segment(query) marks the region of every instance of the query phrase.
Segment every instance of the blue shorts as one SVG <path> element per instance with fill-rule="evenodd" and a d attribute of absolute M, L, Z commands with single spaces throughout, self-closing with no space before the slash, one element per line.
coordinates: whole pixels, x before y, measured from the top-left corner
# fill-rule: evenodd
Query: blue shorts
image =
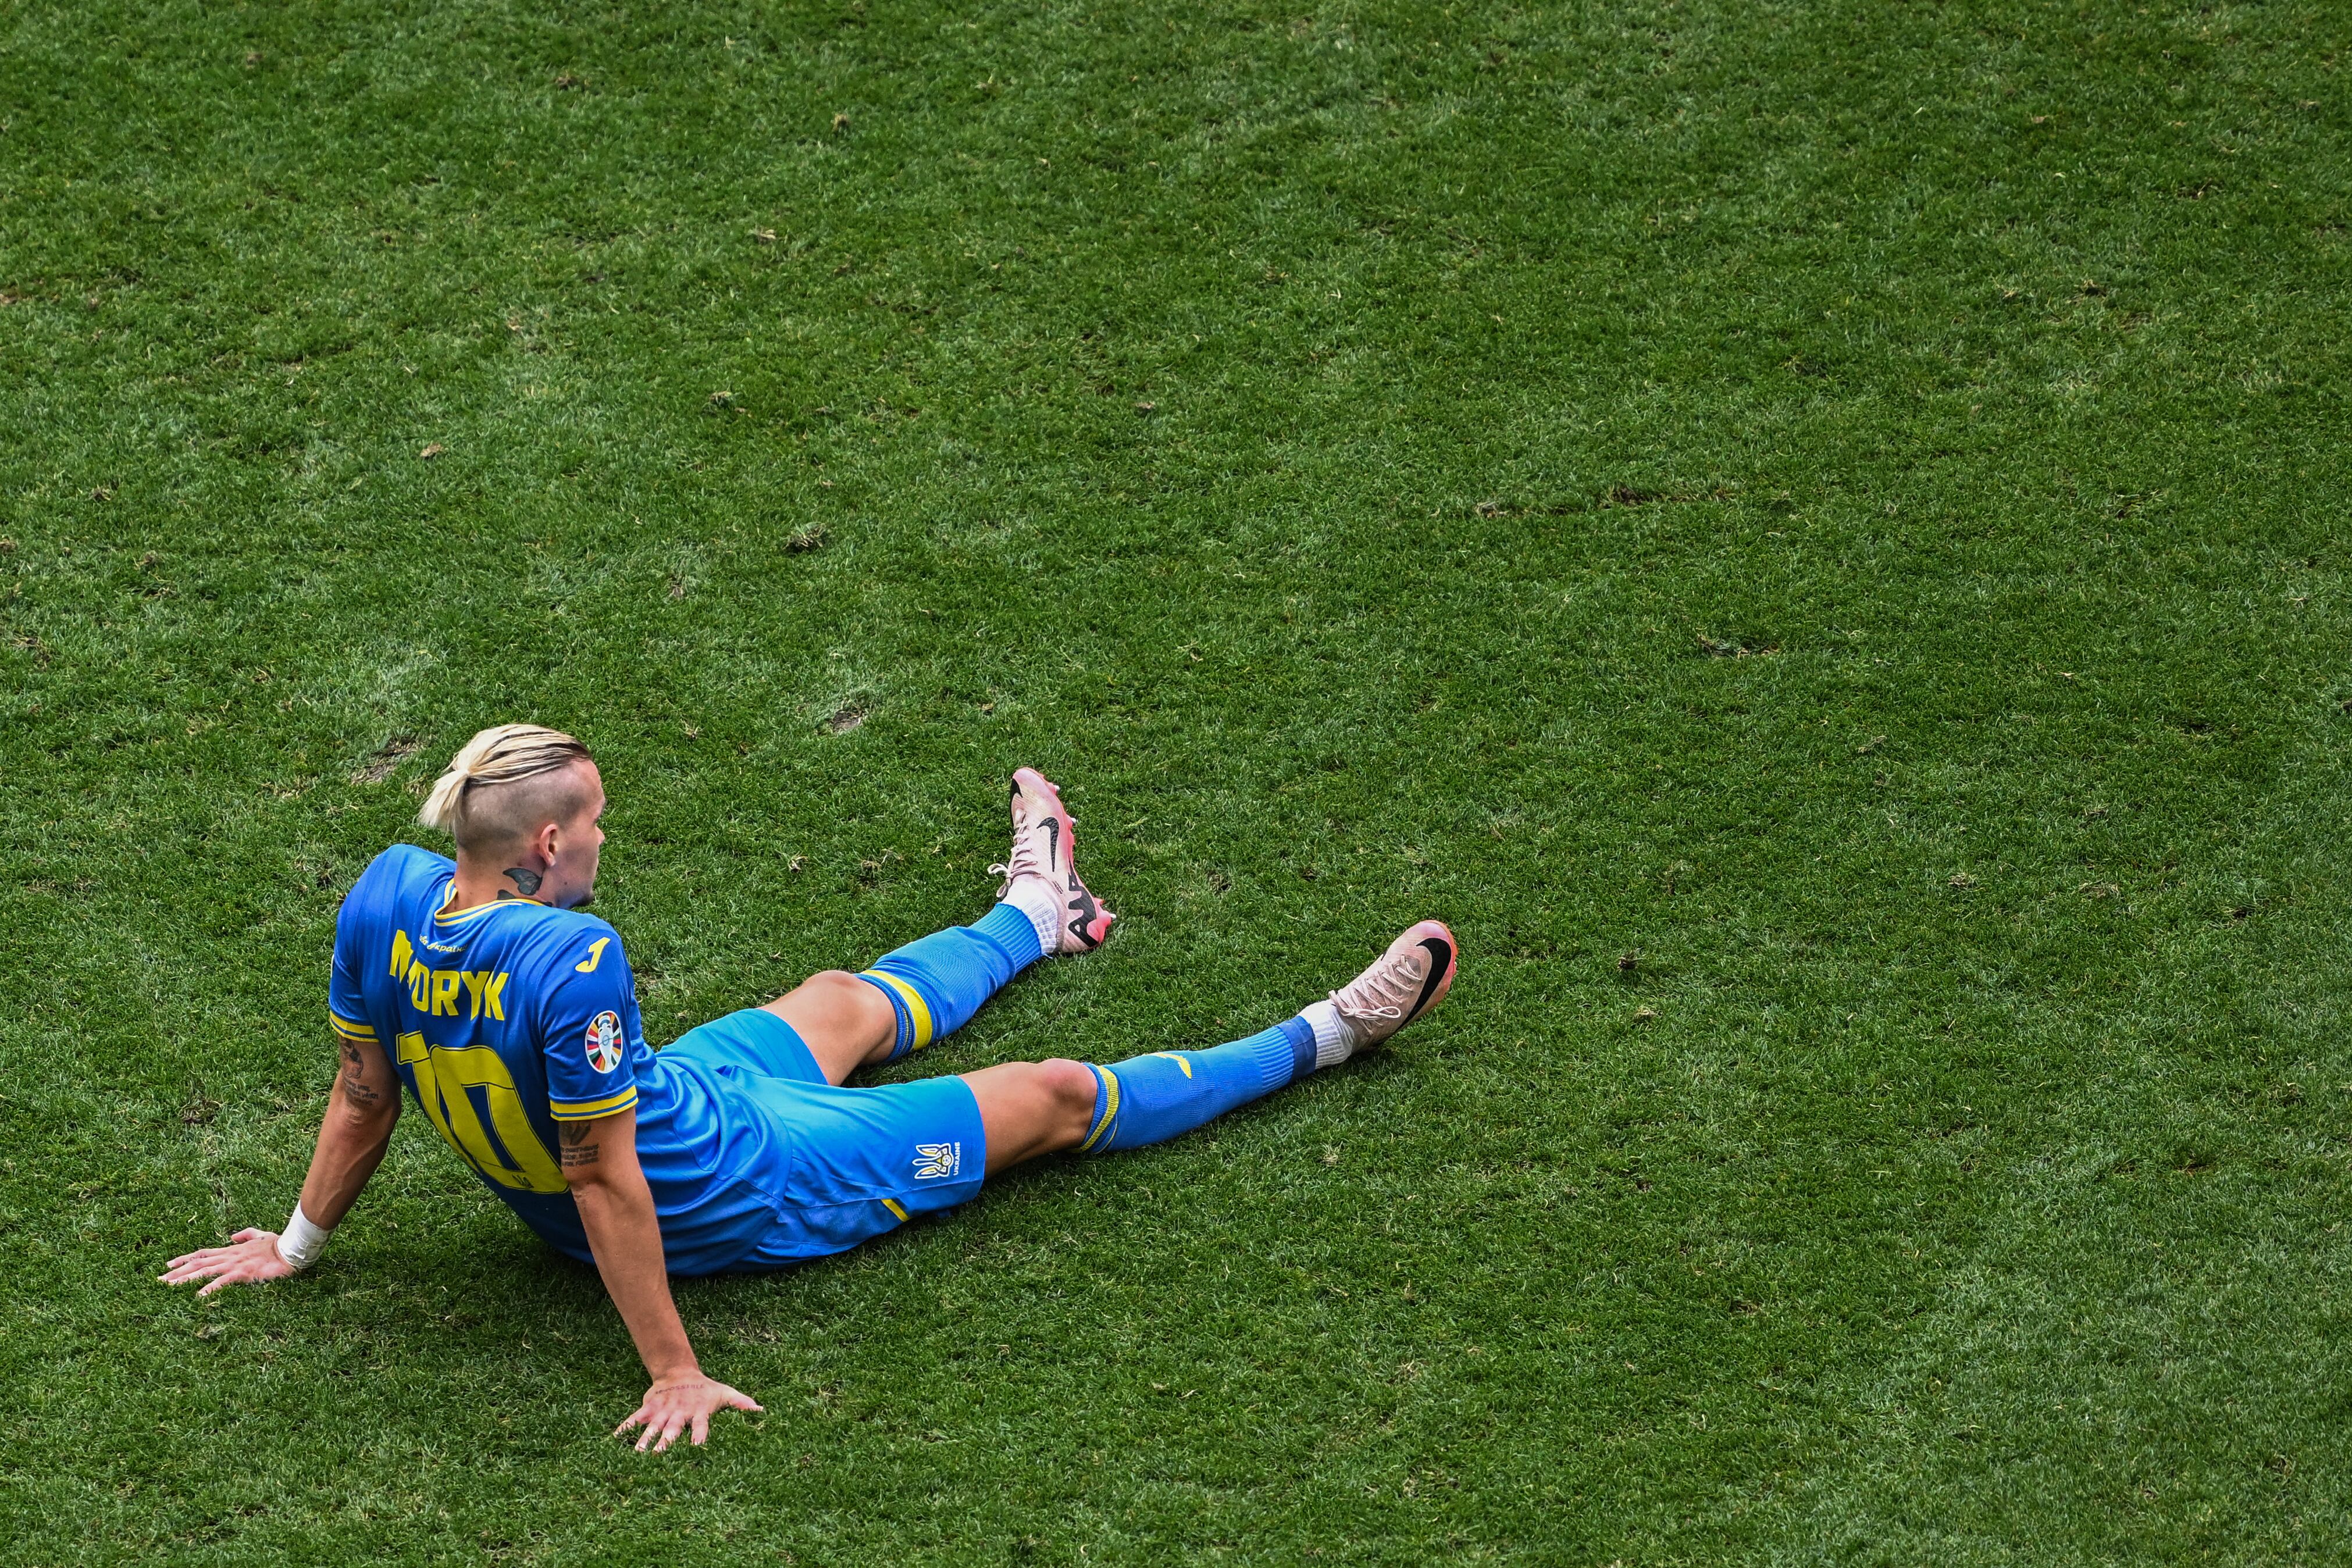
<path fill-rule="evenodd" d="M 839 1252 L 906 1224 L 914 1215 L 950 1208 L 974 1196 L 982 1183 L 986 1144 L 977 1103 L 968 1084 L 952 1075 L 872 1088 L 837 1087 L 827 1082 L 812 1052 L 788 1022 L 763 1009 L 745 1009 L 694 1028 L 661 1051 L 660 1058 L 688 1068 L 737 1110 L 765 1123 L 769 1131 L 760 1169 L 744 1171 L 744 1180 L 766 1194 L 776 1214 L 762 1234 L 746 1236 L 747 1250 L 727 1271 L 761 1271 Z"/>

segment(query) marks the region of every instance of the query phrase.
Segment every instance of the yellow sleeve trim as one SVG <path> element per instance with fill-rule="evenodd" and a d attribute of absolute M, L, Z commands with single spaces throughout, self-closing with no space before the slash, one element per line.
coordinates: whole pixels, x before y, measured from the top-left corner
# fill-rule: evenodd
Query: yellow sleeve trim
<path fill-rule="evenodd" d="M 886 1207 L 902 1222 L 908 1221 L 909 1217 L 908 1212 L 895 1200 L 886 1198 L 881 1200 Z"/>
<path fill-rule="evenodd" d="M 376 1037 L 375 1032 L 371 1025 L 352 1022 L 342 1018 L 330 1011 L 331 1027 L 339 1034 L 354 1039 L 373 1041 Z"/>
<path fill-rule="evenodd" d="M 572 1101 L 550 1099 L 550 1113 L 556 1121 L 576 1121 L 598 1119 L 628 1108 L 636 1101 L 638 1090 L 633 1083 L 629 1088 L 613 1095 L 592 1100 Z"/>

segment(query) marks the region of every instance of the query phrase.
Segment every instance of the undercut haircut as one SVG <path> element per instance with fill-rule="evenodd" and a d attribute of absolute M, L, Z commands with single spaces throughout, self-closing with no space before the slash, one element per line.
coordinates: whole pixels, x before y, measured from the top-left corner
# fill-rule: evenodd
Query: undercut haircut
<path fill-rule="evenodd" d="M 450 833 L 462 852 L 478 852 L 500 847 L 532 833 L 548 822 L 569 822 L 588 801 L 588 789 L 573 763 L 593 760 L 586 746 L 573 736 L 534 724 L 506 724 L 482 730 L 459 750 L 433 786 L 417 818 L 422 825 Z"/>

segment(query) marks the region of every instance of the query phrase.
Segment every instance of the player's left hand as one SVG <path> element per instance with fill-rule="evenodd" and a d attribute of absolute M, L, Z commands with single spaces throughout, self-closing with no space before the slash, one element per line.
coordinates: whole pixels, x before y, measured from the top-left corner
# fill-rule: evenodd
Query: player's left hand
<path fill-rule="evenodd" d="M 638 1409 L 614 1429 L 619 1436 L 642 1425 L 644 1430 L 635 1446 L 637 1451 L 663 1452 L 690 1426 L 691 1442 L 698 1447 L 706 1443 L 711 1417 L 719 1411 L 730 1408 L 751 1413 L 762 1413 L 762 1406 L 734 1388 L 697 1373 L 653 1383 Z"/>
<path fill-rule="evenodd" d="M 278 1251 L 278 1234 L 253 1227 L 235 1232 L 230 1245 L 202 1249 L 172 1259 L 160 1282 L 175 1285 L 210 1279 L 198 1292 L 199 1297 L 209 1296 L 234 1283 L 263 1281 L 288 1277 L 296 1272 Z"/>

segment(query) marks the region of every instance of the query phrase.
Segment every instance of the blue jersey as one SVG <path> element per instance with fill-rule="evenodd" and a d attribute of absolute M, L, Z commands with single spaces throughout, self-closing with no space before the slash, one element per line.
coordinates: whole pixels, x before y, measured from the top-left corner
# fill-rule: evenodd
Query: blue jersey
<path fill-rule="evenodd" d="M 635 1107 L 637 1152 L 660 1217 L 667 1268 L 689 1275 L 734 1267 L 771 1231 L 787 1199 L 779 1181 L 787 1162 L 776 1120 L 703 1064 L 655 1053 L 645 1042 L 630 970 L 617 931 L 598 917 L 516 899 L 447 913 L 456 866 L 446 858 L 401 844 L 379 856 L 348 894 L 339 914 L 330 999 L 331 1023 L 347 1047 L 383 1050 L 433 1126 L 490 1189 L 553 1247 L 583 1261 L 593 1260 L 584 1230 L 556 1158 L 558 1121 L 602 1118 Z"/>

